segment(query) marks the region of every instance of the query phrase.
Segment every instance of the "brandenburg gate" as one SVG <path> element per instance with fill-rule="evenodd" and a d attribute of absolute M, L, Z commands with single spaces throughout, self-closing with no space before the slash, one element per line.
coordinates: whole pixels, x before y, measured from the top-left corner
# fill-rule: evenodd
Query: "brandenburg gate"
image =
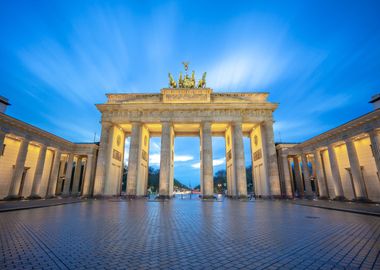
<path fill-rule="evenodd" d="M 162 88 L 160 93 L 136 94 L 107 94 L 107 103 L 95 105 L 102 114 L 101 121 L 102 126 L 94 188 L 94 196 L 111 196 L 120 194 L 124 159 L 125 137 L 130 137 L 127 183 L 126 194 L 132 197 L 144 196 L 147 192 L 149 157 L 149 145 L 150 137 L 161 136 L 159 198 L 169 198 L 173 195 L 174 173 L 174 137 L 179 136 L 200 136 L 200 143 L 201 177 L 200 182 L 202 196 L 206 199 L 214 196 L 213 177 L 212 136 L 220 136 L 225 138 L 227 182 L 227 195 L 234 198 L 243 198 L 247 196 L 246 172 L 243 140 L 244 136 L 249 137 L 252 159 L 252 165 L 256 195 L 263 197 L 280 197 L 280 183 L 279 179 L 273 129 L 273 113 L 278 104 L 267 101 L 268 93 L 256 92 L 243 92 L 218 93 L 206 87 L 206 72 L 196 85 L 193 71 L 191 77 L 186 73 L 183 79 L 180 74 L 178 84 L 169 73 L 169 88 Z M 189 145 L 189 147 L 198 147 L 198 145 Z M 187 63 L 184 68 L 187 72 Z"/>

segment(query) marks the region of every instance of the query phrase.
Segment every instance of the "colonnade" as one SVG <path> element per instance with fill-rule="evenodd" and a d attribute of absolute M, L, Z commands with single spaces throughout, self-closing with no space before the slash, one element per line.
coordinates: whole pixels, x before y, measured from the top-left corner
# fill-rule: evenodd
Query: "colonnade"
<path fill-rule="evenodd" d="M 317 147 L 297 147 L 291 148 L 286 151 L 279 151 L 282 161 L 282 176 L 285 184 L 284 193 L 287 197 L 299 196 L 300 197 L 313 197 L 315 193 L 320 198 L 324 199 L 368 201 L 371 200 L 380 201 L 380 180 L 379 176 L 380 168 L 380 151 L 379 147 L 380 137 L 378 129 L 373 129 L 356 136 L 346 137 L 343 140 L 320 142 Z M 311 183 L 312 179 L 315 183 L 313 192 Z"/>
<path fill-rule="evenodd" d="M 159 187 L 159 198 L 169 198 L 173 195 L 174 172 L 174 139 L 176 135 L 176 123 L 171 121 L 162 121 L 158 123 L 160 131 L 154 130 L 149 130 L 149 125 L 139 121 L 129 123 L 129 132 L 124 131 L 119 125 L 103 121 L 98 158 L 94 192 L 94 196 L 111 196 L 120 194 L 122 173 L 118 172 L 125 166 L 114 155 L 115 151 L 124 151 L 124 145 L 117 142 L 118 135 L 124 143 L 126 137 L 130 136 L 127 182 L 125 194 L 130 197 L 145 196 L 147 192 L 149 151 L 149 141 L 152 136 L 161 136 Z M 246 166 L 245 162 L 243 136 L 251 138 L 251 144 L 253 168 L 256 164 L 262 167 L 252 173 L 258 174 L 256 180 L 262 188 L 256 194 L 263 197 L 280 197 L 280 189 L 275 146 L 273 139 L 273 122 L 253 123 L 251 129 L 243 129 L 242 121 L 233 121 L 229 123 L 223 123 L 225 130 L 216 132 L 213 128 L 213 124 L 220 124 L 210 121 L 200 121 L 199 130 L 189 136 L 200 136 L 200 180 L 201 192 L 204 199 L 213 198 L 214 194 L 213 171 L 213 159 L 212 136 L 221 136 L 225 138 L 226 143 L 227 195 L 236 198 L 243 198 L 247 196 Z M 182 130 L 180 136 L 186 136 L 186 132 Z M 253 158 L 253 152 L 256 153 L 257 158 Z"/>
<path fill-rule="evenodd" d="M 0 147 L 1 159 L 9 158 L 6 151 L 16 152 L 16 158 L 9 181 L 9 189 L 7 195 L 4 199 L 12 200 L 26 197 L 30 199 L 51 198 L 58 195 L 67 196 L 88 196 L 92 194 L 91 185 L 91 176 L 94 170 L 94 154 L 75 154 L 60 147 L 47 145 L 43 140 L 39 141 L 34 138 L 23 137 L 14 135 L 0 130 Z M 30 194 L 24 196 L 26 191 L 24 189 L 26 175 L 29 171 L 34 171 L 31 185 Z M 19 141 L 19 147 L 8 148 L 4 141 L 9 135 L 9 140 Z M 38 154 L 36 160 L 28 156 L 31 146 L 38 148 Z M 47 181 L 46 190 L 41 190 L 43 175 L 47 175 Z M 30 164 L 35 164 L 33 169 L 26 166 L 28 158 Z M 60 178 L 64 182 L 63 187 L 58 187 Z M 47 155 L 49 150 L 53 154 L 50 161 Z M 73 183 L 71 183 L 73 169 L 74 171 Z M 85 165 L 85 170 L 81 170 L 82 164 Z M 82 178 L 82 183 L 79 190 L 80 181 Z M 75 168 L 72 166 L 75 162 Z"/>

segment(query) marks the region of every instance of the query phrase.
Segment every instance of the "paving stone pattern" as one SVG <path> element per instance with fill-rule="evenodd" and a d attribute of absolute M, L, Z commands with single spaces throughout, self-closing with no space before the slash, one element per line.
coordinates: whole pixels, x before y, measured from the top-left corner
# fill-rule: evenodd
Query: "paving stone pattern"
<path fill-rule="evenodd" d="M 197 200 L 174 200 L 166 202 L 150 202 L 142 200 L 130 201 L 109 201 L 103 200 L 41 208 L 0 213 L 0 269 L 174 269 L 376 269 L 380 269 L 380 218 L 376 217 L 296 205 L 278 201 L 245 202 L 226 200 L 222 202 L 204 202 Z"/>

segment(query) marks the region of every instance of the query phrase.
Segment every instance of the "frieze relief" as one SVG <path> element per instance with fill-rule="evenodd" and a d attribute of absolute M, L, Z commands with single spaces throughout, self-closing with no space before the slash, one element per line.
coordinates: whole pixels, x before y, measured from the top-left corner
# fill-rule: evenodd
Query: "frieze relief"
<path fill-rule="evenodd" d="M 163 103 L 209 103 L 211 100 L 210 96 L 213 90 L 209 89 L 163 89 L 161 90 L 163 101 Z"/>
<path fill-rule="evenodd" d="M 119 123 L 133 121 L 147 121 L 151 120 L 157 121 L 170 119 L 177 120 L 196 121 L 200 119 L 206 119 L 220 121 L 230 121 L 234 119 L 262 121 L 272 120 L 272 110 L 253 110 L 245 109 L 247 110 L 237 109 L 216 109 L 214 110 L 145 110 L 143 111 L 137 110 L 103 112 L 103 121 L 111 121 Z"/>

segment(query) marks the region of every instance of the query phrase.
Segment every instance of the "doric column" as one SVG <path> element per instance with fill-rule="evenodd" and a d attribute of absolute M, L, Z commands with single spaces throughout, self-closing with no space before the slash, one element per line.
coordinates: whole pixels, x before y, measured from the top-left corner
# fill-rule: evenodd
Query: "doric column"
<path fill-rule="evenodd" d="M 292 198 L 293 196 L 291 180 L 289 168 L 288 156 L 289 155 L 285 154 L 281 156 L 283 164 L 284 179 L 286 196 L 288 198 Z"/>
<path fill-rule="evenodd" d="M 31 199 L 40 199 L 41 197 L 39 194 L 40 186 L 43 173 L 44 169 L 45 160 L 46 158 L 47 147 L 46 145 L 42 145 L 41 144 L 39 153 L 35 172 L 32 187 L 31 193 L 29 197 Z"/>
<path fill-rule="evenodd" d="M 6 134 L 6 132 L 5 132 L 0 129 L 0 157 L 4 149 L 4 142 Z"/>
<path fill-rule="evenodd" d="M 377 171 L 380 175 L 380 140 L 378 132 L 375 130 L 373 130 L 369 132 L 369 133 L 372 149 L 373 154 L 377 169 Z"/>
<path fill-rule="evenodd" d="M 322 199 L 326 199 L 328 198 L 328 194 L 327 190 L 326 181 L 324 175 L 322 163 L 321 154 L 319 150 L 317 149 L 315 150 L 314 151 L 314 156 L 315 168 L 317 183 L 319 191 L 319 198 Z"/>
<path fill-rule="evenodd" d="M 127 183 L 127 187 L 126 192 L 127 196 L 136 196 L 137 192 L 137 182 L 139 162 L 140 153 L 141 134 L 142 124 L 138 122 L 133 122 L 132 125 L 132 129 L 130 142 L 129 155 L 128 166 Z"/>
<path fill-rule="evenodd" d="M 234 152 L 233 150 L 234 157 L 235 169 L 237 189 L 238 193 L 238 197 L 242 197 L 243 198 L 247 196 L 247 187 L 246 172 L 245 165 L 244 146 L 243 142 L 242 123 L 240 122 L 233 122 L 232 124 L 233 140 Z"/>
<path fill-rule="evenodd" d="M 20 145 L 12 177 L 8 196 L 4 199 L 8 199 L 10 200 L 14 199 L 18 199 L 21 197 L 22 191 L 20 191 L 20 186 L 22 178 L 23 173 L 25 168 L 25 163 L 28 151 L 29 142 L 30 141 L 26 139 L 22 139 L 20 143 Z"/>
<path fill-rule="evenodd" d="M 293 159 L 294 166 L 294 170 L 296 185 L 299 197 L 303 197 L 304 195 L 304 188 L 302 178 L 300 172 L 300 167 L 299 163 L 298 156 L 294 156 Z"/>
<path fill-rule="evenodd" d="M 171 123 L 169 122 L 162 122 L 162 127 L 161 148 L 160 165 L 159 188 L 159 194 L 160 198 L 167 198 L 171 196 L 171 194 L 169 194 L 170 176 L 171 149 Z"/>
<path fill-rule="evenodd" d="M 307 155 L 304 153 L 301 154 L 302 164 L 302 169 L 304 178 L 305 188 L 305 195 L 308 197 L 312 197 L 313 194 L 311 185 L 310 176 L 310 171 L 309 171 Z"/>
<path fill-rule="evenodd" d="M 70 194 L 70 189 L 72 178 L 71 180 L 73 167 L 74 154 L 70 153 L 68 155 L 67 164 L 66 168 L 64 185 L 63 196 L 69 196 Z"/>
<path fill-rule="evenodd" d="M 106 122 L 102 122 L 102 128 L 100 141 L 98 153 L 97 166 L 95 179 L 94 184 L 94 196 L 100 196 L 104 195 L 104 184 L 106 172 L 106 164 L 108 164 L 108 153 L 110 152 L 108 148 L 109 148 L 110 132 L 112 125 L 112 123 Z"/>
<path fill-rule="evenodd" d="M 82 157 L 78 155 L 77 160 L 74 173 L 74 177 L 73 181 L 72 190 L 71 194 L 74 196 L 77 196 L 79 192 L 79 185 L 81 176 L 82 168 Z"/>
<path fill-rule="evenodd" d="M 272 119 L 267 121 L 263 122 L 262 126 L 264 133 L 265 137 L 264 154 L 266 159 L 267 173 L 269 179 L 270 195 L 273 197 L 281 197 L 281 192 L 278 167 L 277 161 L 277 157 L 274 140 L 273 123 Z"/>
<path fill-rule="evenodd" d="M 365 187 L 364 181 L 362 176 L 361 171 L 360 165 L 356 149 L 354 143 L 353 139 L 349 139 L 345 141 L 348 155 L 348 160 L 349 158 L 351 172 L 355 190 L 356 200 L 364 200 L 364 201 L 368 200 L 366 192 Z"/>
<path fill-rule="evenodd" d="M 86 163 L 86 167 L 84 179 L 83 184 L 83 191 L 82 195 L 85 196 L 90 196 L 91 190 L 91 177 L 93 170 L 93 158 L 94 158 L 92 154 L 88 154 L 87 157 Z"/>
<path fill-rule="evenodd" d="M 46 197 L 49 198 L 55 197 L 55 193 L 57 182 L 59 170 L 61 155 L 61 151 L 62 150 L 59 149 L 55 150 L 54 156 L 51 173 L 50 176 L 48 186 L 47 193 Z"/>
<path fill-rule="evenodd" d="M 332 176 L 335 194 L 335 200 L 343 200 L 345 199 L 343 190 L 343 186 L 342 186 L 340 174 L 338 164 L 334 147 L 331 143 L 328 147 L 329 158 L 330 160 L 330 165 L 332 173 Z"/>
<path fill-rule="evenodd" d="M 202 168 L 203 185 L 203 198 L 205 199 L 209 198 L 213 198 L 214 193 L 213 180 L 213 169 L 212 146 L 211 122 L 202 122 L 201 138 Z"/>
<path fill-rule="evenodd" d="M 121 142 L 123 151 L 122 152 L 120 173 L 121 177 L 120 176 L 119 181 L 117 189 L 117 195 L 121 195 L 122 189 L 123 179 L 125 164 L 125 148 L 126 134 L 123 129 L 123 134 Z M 91 186 L 90 188 L 90 194 L 91 192 Z M 148 153 L 149 155 L 149 150 Z"/>

